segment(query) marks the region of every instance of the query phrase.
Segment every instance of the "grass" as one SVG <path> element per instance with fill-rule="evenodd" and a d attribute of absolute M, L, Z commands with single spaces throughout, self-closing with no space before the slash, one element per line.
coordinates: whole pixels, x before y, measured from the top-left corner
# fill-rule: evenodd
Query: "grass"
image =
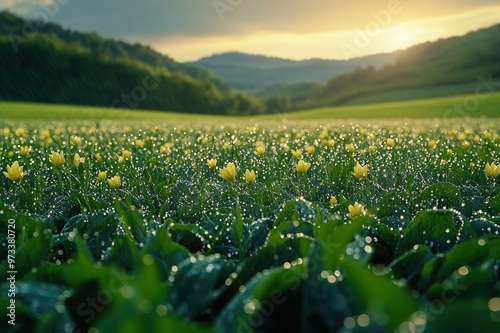
<path fill-rule="evenodd" d="M 465 95 L 384 103 L 345 106 L 327 107 L 295 112 L 254 117 L 238 117 L 245 119 L 250 119 L 257 122 L 262 121 L 290 119 L 290 120 L 309 119 L 350 119 L 411 118 L 416 119 L 461 117 L 465 116 L 474 118 L 481 117 L 500 117 L 500 93 L 481 95 L 479 100 L 473 95 Z M 9 119 L 71 120 L 129 120 L 172 121 L 179 120 L 204 122 L 209 121 L 232 121 L 235 117 L 225 116 L 200 115 L 170 112 L 139 110 L 121 110 L 97 107 L 27 103 L 17 102 L 0 102 L 0 119 Z M 460 106 L 457 112 L 456 105 Z"/>
<path fill-rule="evenodd" d="M 0 235 L 0 280 L 0 332 L 189 332 L 193 333 L 274 332 L 445 332 L 496 331 L 500 318 L 500 171 L 500 118 L 382 119 L 351 119 L 370 109 L 339 108 L 290 114 L 287 123 L 280 116 L 244 117 L 217 117 L 148 112 L 128 112 L 95 108 L 3 103 L 0 111 L 13 117 L 0 119 Z M 395 118 L 402 110 L 423 110 L 433 105 L 436 109 L 461 100 L 457 98 L 369 106 Z M 9 304 L 16 298 L 16 327 L 8 324 Z M 499 100 L 496 94 L 481 102 L 481 107 Z M 16 282 L 15 297 L 8 279 L 14 274 Z M 53 152 L 62 152 L 65 158 L 55 159 Z M 439 117 L 437 111 L 423 115 Z M 350 116 L 340 121 L 337 114 Z"/>

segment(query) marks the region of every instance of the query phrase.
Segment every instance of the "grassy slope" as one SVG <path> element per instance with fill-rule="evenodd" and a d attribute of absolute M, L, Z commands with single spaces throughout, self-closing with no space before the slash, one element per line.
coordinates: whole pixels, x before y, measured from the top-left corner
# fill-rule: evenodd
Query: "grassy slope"
<path fill-rule="evenodd" d="M 455 116 L 459 116 L 457 112 L 448 113 L 457 105 L 462 106 L 463 115 L 474 117 L 500 117 L 500 92 L 483 96 L 476 109 L 469 112 L 463 107 L 465 103 L 474 101 L 473 95 L 468 95 L 387 103 L 320 108 L 291 113 L 253 117 L 252 120 L 291 119 L 344 119 L 348 118 L 363 119 L 388 118 L 437 118 Z M 166 121 L 178 120 L 189 121 L 216 121 L 242 119 L 250 119 L 245 117 L 234 118 L 227 116 L 196 115 L 190 114 L 136 110 L 130 111 L 96 107 L 89 107 L 66 105 L 19 103 L 15 102 L 0 102 L 0 119 L 14 119 L 27 120 L 31 119 L 52 120 L 101 120 L 105 119 L 131 121 L 137 120 Z"/>

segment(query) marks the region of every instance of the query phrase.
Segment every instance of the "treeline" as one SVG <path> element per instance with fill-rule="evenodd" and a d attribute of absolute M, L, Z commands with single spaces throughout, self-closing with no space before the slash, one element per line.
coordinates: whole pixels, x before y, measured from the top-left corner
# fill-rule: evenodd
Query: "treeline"
<path fill-rule="evenodd" d="M 94 34 L 84 34 L 71 32 L 52 24 L 31 23 L 39 30 L 23 35 L 23 27 L 29 23 L 7 12 L 2 12 L 0 16 L 0 28 L 2 32 L 0 36 L 0 100 L 57 103 L 175 111 L 194 113 L 221 114 L 259 114 L 265 112 L 265 106 L 257 98 L 232 91 L 224 82 L 215 78 L 206 70 L 180 64 L 143 46 L 105 40 Z"/>

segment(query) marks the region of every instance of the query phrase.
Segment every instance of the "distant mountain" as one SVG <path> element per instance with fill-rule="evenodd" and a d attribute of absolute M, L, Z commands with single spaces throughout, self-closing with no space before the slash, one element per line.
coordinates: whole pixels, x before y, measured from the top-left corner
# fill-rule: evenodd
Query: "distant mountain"
<path fill-rule="evenodd" d="M 327 84 L 314 91 L 307 101 L 296 107 L 301 108 L 330 105 L 347 104 L 364 104 L 372 102 L 384 102 L 396 100 L 424 98 L 467 93 L 476 94 L 480 92 L 487 93 L 500 88 L 500 24 L 491 27 L 468 33 L 463 36 L 447 38 L 421 44 L 408 48 L 400 52 L 395 63 L 378 69 L 371 67 L 361 67 L 352 72 L 332 78 Z"/>
<path fill-rule="evenodd" d="M 283 84 L 289 84 L 309 82 L 310 83 L 325 83 L 333 77 L 350 72 L 358 67 L 371 66 L 377 68 L 394 63 L 398 55 L 398 52 L 374 55 L 348 60 L 336 60 L 314 59 L 297 61 L 293 60 L 234 52 L 214 55 L 189 63 L 209 70 L 217 76 L 228 82 L 232 86 L 237 89 L 246 90 L 255 90 L 274 85 Z"/>
<path fill-rule="evenodd" d="M 146 46 L 105 39 L 94 33 L 81 33 L 64 29 L 57 25 L 44 22 L 29 22 L 6 11 L 0 13 L 0 100 L 7 100 L 92 105 L 202 113 L 245 114 L 264 113 L 263 104 L 253 97 L 234 92 L 225 82 L 213 76 L 209 71 L 192 65 L 180 64 Z"/>

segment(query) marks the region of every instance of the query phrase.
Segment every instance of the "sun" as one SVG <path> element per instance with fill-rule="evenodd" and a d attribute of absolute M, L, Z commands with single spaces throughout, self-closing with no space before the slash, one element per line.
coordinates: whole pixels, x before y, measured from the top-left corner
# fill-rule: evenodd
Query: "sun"
<path fill-rule="evenodd" d="M 415 31 L 402 27 L 391 28 L 385 29 L 382 34 L 384 40 L 387 47 L 394 50 L 399 49 L 403 49 L 415 44 L 416 42 L 416 35 Z"/>

